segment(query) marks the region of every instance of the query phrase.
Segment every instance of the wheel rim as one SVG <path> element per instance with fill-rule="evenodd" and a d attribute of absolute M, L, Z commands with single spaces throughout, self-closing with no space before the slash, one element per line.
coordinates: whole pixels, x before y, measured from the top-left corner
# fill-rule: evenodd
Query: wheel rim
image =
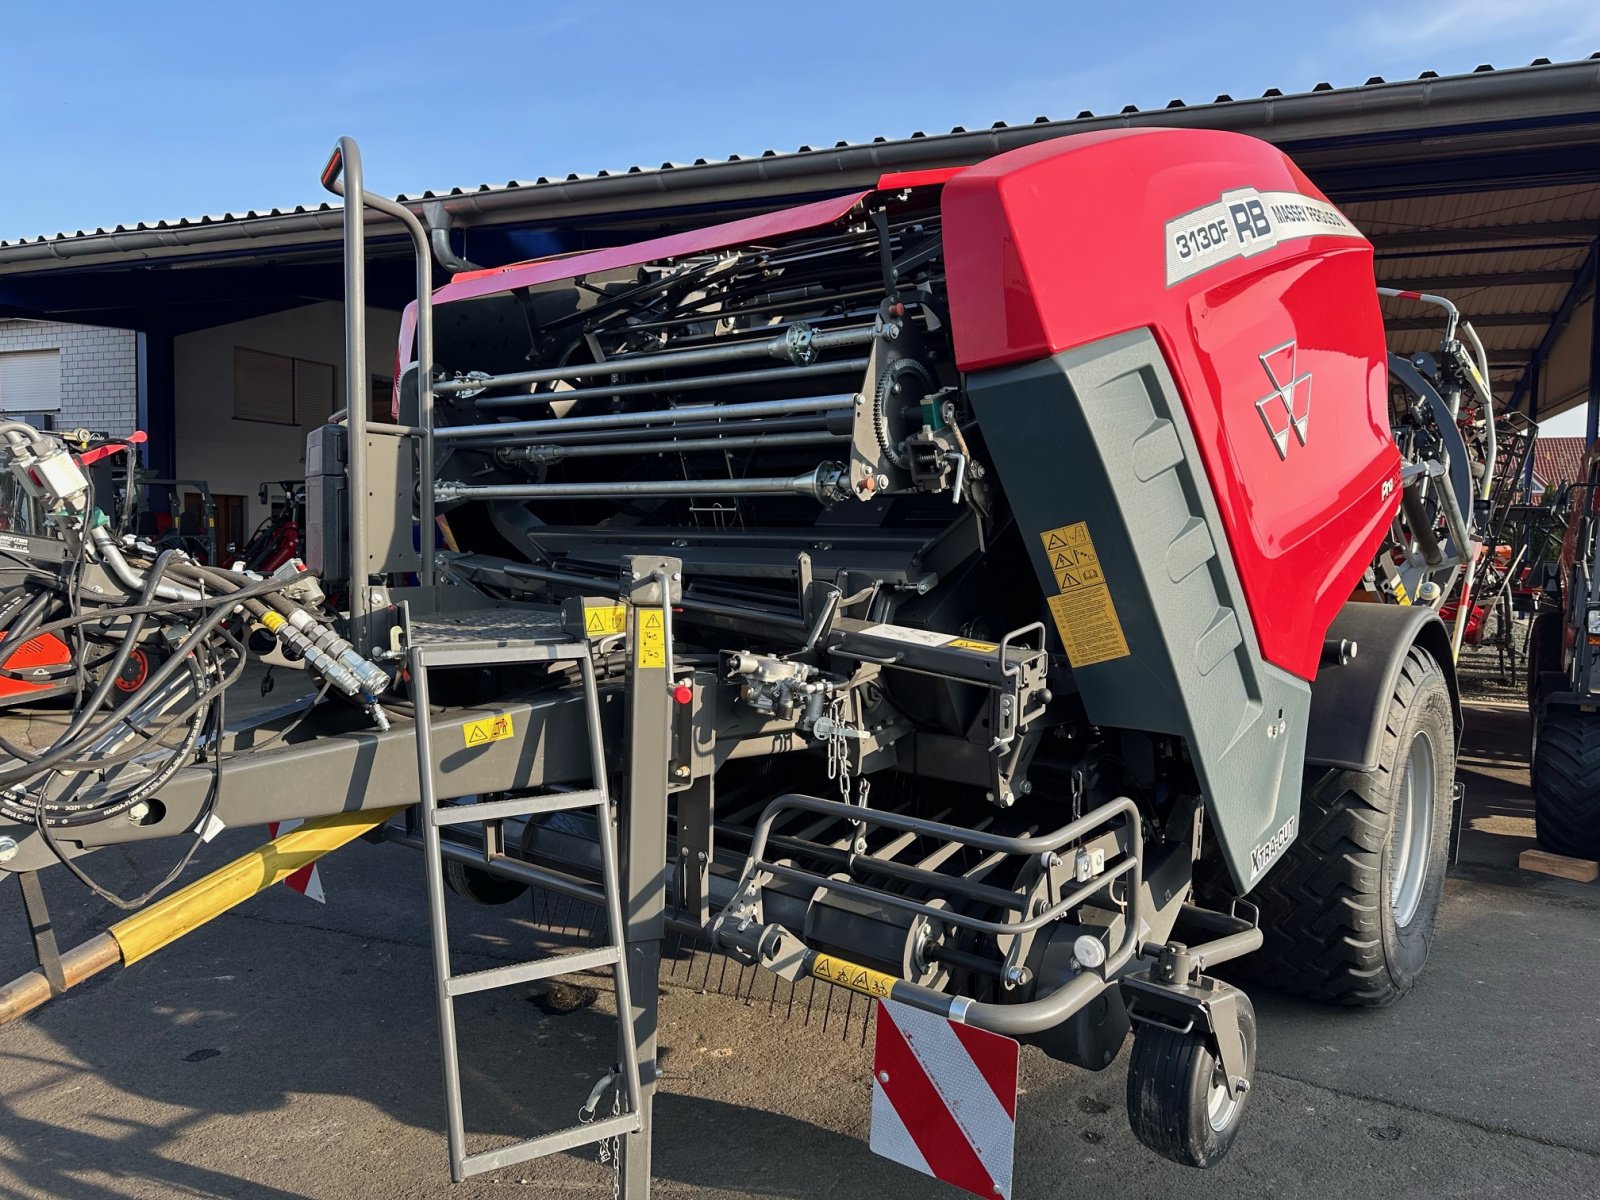
<path fill-rule="evenodd" d="M 1213 1074 L 1213 1081 L 1207 1097 L 1207 1112 L 1209 1124 L 1213 1130 L 1220 1133 L 1228 1127 L 1238 1106 L 1238 1099 L 1226 1082 L 1225 1074 L 1219 1067 Z"/>
<path fill-rule="evenodd" d="M 1435 800 L 1435 758 L 1431 741 L 1426 733 L 1418 732 L 1406 757 L 1397 808 L 1391 865 L 1390 897 L 1396 928 L 1408 927 L 1418 911 L 1427 879 L 1433 831 Z"/>

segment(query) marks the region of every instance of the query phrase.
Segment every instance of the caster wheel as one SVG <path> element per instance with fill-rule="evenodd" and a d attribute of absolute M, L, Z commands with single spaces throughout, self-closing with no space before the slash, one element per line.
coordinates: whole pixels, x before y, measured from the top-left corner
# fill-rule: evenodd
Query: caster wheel
<path fill-rule="evenodd" d="M 1131 1129 L 1146 1146 L 1175 1163 L 1200 1168 L 1213 1167 L 1225 1157 L 1238 1134 L 1249 1092 L 1239 1095 L 1229 1088 L 1202 1032 L 1183 1033 L 1155 1025 L 1139 1023 L 1128 1072 L 1127 1105 Z M 1242 1041 L 1247 1085 L 1252 1080 L 1256 1045 L 1256 1023 L 1253 1008 L 1244 993 L 1237 994 L 1237 1022 Z"/>
<path fill-rule="evenodd" d="M 487 906 L 500 905 L 515 901 L 529 890 L 528 884 L 500 877 L 479 868 L 448 859 L 444 864 L 444 880 L 452 892 L 471 903 Z"/>

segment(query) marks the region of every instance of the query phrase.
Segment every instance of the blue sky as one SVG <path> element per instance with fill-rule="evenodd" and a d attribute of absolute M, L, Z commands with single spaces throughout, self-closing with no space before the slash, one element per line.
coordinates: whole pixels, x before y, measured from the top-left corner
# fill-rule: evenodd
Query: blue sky
<path fill-rule="evenodd" d="M 396 1 L 370 6 L 335 0 L 239 5 L 148 0 L 143 4 L 6 0 L 0 45 L 0 238 L 320 200 L 315 174 L 339 133 L 362 140 L 370 186 L 391 193 L 793 147 L 1052 116 L 1260 93 L 1387 78 L 1525 64 L 1535 57 L 1580 58 L 1600 49 L 1600 4 L 1593 0 L 1363 0 L 1332 4 L 1028 3 L 715 3 Z"/>

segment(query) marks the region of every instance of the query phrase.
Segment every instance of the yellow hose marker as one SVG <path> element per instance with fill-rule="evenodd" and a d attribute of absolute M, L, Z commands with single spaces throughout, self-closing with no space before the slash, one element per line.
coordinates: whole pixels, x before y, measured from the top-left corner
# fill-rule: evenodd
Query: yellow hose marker
<path fill-rule="evenodd" d="M 286 623 L 285 617 L 275 611 L 269 610 L 261 615 L 260 622 L 271 632 L 276 633 L 278 629 Z"/>
<path fill-rule="evenodd" d="M 401 807 L 349 812 L 310 820 L 136 914 L 111 926 L 109 931 L 119 945 L 123 964 L 131 965 L 335 849 L 364 834 L 405 809 Z"/>

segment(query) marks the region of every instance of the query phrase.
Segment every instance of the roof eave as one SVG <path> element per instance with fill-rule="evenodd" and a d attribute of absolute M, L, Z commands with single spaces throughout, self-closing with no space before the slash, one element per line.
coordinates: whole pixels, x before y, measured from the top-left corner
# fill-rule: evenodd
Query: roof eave
<path fill-rule="evenodd" d="M 621 215 L 649 209 L 784 199 L 802 186 L 812 193 L 870 188 L 883 173 L 971 163 L 1026 145 L 1071 133 L 1147 125 L 1227 129 L 1259 137 L 1287 148 L 1329 146 L 1353 139 L 1387 139 L 1408 131 L 1448 128 L 1459 132 L 1448 147 L 1454 153 L 1474 125 L 1502 127 L 1509 122 L 1600 122 L 1600 58 L 1407 81 L 1372 83 L 1352 88 L 1173 107 L 961 132 L 499 188 L 399 197 L 418 212 L 425 202 L 442 203 L 455 226 L 466 227 L 494 222 Z M 199 249 L 243 251 L 337 239 L 343 221 L 339 208 L 330 206 L 292 213 L 80 234 L 0 246 L 0 275 L 184 256 Z M 374 212 L 367 222 L 379 233 L 392 221 Z M 1409 147 L 1414 155 L 1430 153 L 1422 143 Z"/>

